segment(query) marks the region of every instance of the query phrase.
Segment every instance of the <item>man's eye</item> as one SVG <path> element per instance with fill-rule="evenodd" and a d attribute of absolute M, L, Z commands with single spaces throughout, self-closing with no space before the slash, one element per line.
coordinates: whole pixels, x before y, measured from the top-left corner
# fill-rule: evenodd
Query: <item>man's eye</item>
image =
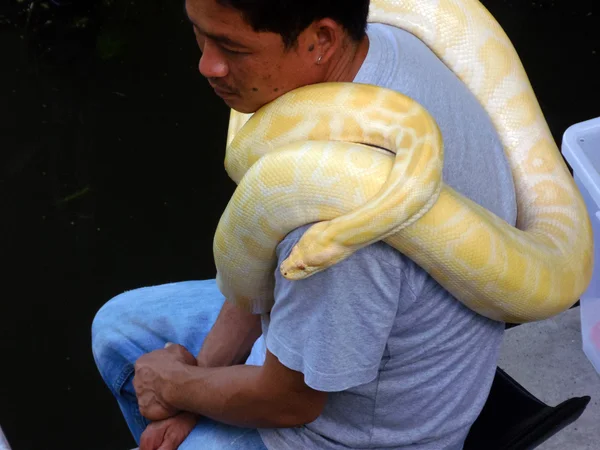
<path fill-rule="evenodd" d="M 222 46 L 222 50 L 229 54 L 234 55 L 244 55 L 249 53 L 230 49 Z"/>

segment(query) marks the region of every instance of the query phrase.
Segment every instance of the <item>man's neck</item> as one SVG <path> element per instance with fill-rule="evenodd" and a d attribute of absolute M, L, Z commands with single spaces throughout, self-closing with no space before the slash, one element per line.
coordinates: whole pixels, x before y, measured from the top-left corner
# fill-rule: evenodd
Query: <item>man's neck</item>
<path fill-rule="evenodd" d="M 359 71 L 367 55 L 369 47 L 369 40 L 366 35 L 359 44 L 351 43 L 344 47 L 338 60 L 332 63 L 331 67 L 326 76 L 324 82 L 352 82 Z"/>

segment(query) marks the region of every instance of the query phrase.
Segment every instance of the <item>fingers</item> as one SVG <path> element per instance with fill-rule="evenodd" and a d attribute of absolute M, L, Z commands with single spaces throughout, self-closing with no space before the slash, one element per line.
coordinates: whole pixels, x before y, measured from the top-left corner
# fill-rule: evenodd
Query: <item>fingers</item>
<path fill-rule="evenodd" d="M 172 417 L 176 415 L 179 411 L 166 405 L 160 403 L 156 401 L 154 401 L 147 405 L 139 405 L 140 413 L 142 416 L 151 421 L 160 421 L 165 420 Z"/>
<path fill-rule="evenodd" d="M 156 449 L 157 450 L 177 450 L 179 446 L 183 441 L 183 439 L 179 442 L 173 438 L 169 439 L 166 438 L 163 442 L 161 446 Z"/>
<path fill-rule="evenodd" d="M 161 445 L 159 446 L 157 450 L 177 450 L 179 447 L 186 439 L 195 425 L 195 418 L 191 422 L 186 412 L 168 420 L 168 426 L 164 434 Z"/>
<path fill-rule="evenodd" d="M 176 356 L 179 360 L 185 364 L 190 365 L 197 365 L 197 361 L 195 356 L 185 347 L 179 344 L 175 344 L 171 342 L 167 342 L 164 348 Z"/>
<path fill-rule="evenodd" d="M 189 434 L 190 430 L 188 430 L 184 427 L 169 427 L 164 436 L 161 446 L 156 450 L 177 450 Z"/>
<path fill-rule="evenodd" d="M 163 442 L 165 431 L 164 427 L 157 427 L 150 424 L 143 432 L 140 439 L 140 445 L 139 450 L 158 450 Z"/>

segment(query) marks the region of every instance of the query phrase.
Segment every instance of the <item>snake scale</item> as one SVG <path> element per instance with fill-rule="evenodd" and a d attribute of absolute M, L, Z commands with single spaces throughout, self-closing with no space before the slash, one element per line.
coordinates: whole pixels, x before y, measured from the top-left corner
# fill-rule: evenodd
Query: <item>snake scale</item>
<path fill-rule="evenodd" d="M 268 312 L 273 304 L 274 274 L 277 269 L 276 247 L 286 234 L 304 224 L 313 223 L 278 270 L 289 280 L 302 280 L 340 261 L 365 246 L 382 239 L 416 262 L 464 305 L 491 319 L 517 323 L 546 319 L 572 306 L 590 283 L 593 261 L 593 246 L 590 220 L 581 196 L 554 141 L 520 59 L 508 37 L 487 9 L 478 0 L 373 0 L 369 10 L 369 23 L 382 23 L 404 29 L 422 40 L 467 86 L 489 114 L 502 142 L 515 182 L 518 217 L 515 228 L 442 183 L 443 142 L 436 122 L 421 105 L 400 93 L 369 85 L 353 83 L 318 83 L 288 92 L 251 115 L 231 111 L 224 168 L 237 185 L 215 232 L 213 248 L 219 289 L 228 300 L 255 313 Z"/>

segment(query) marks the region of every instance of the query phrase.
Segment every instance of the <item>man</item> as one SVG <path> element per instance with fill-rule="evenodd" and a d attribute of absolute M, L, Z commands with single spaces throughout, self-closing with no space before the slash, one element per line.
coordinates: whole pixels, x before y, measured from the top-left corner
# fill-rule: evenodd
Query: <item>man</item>
<path fill-rule="evenodd" d="M 202 449 L 345 449 L 349 448 L 430 449 L 460 449 L 469 430 L 485 402 L 493 378 L 504 325 L 480 316 L 463 306 L 413 262 L 382 242 L 366 247 L 334 267 L 299 282 L 286 281 L 276 270 L 275 304 L 270 314 L 260 317 L 245 313 L 223 299 L 213 280 L 183 282 L 134 290 L 114 298 L 99 311 L 93 323 L 93 352 L 99 370 L 115 397 L 141 450 Z M 286 92 L 304 85 L 330 81 L 367 83 L 394 89 L 416 99 L 430 111 L 441 128 L 445 146 L 445 182 L 514 225 L 516 209 L 512 179 L 499 139 L 485 111 L 460 80 L 416 37 L 385 25 L 366 26 L 369 0 L 187 0 L 186 9 L 202 54 L 199 69 L 227 105 L 241 112 L 252 112 Z M 307 226 L 292 231 L 277 247 L 279 263 L 285 259 Z"/>

